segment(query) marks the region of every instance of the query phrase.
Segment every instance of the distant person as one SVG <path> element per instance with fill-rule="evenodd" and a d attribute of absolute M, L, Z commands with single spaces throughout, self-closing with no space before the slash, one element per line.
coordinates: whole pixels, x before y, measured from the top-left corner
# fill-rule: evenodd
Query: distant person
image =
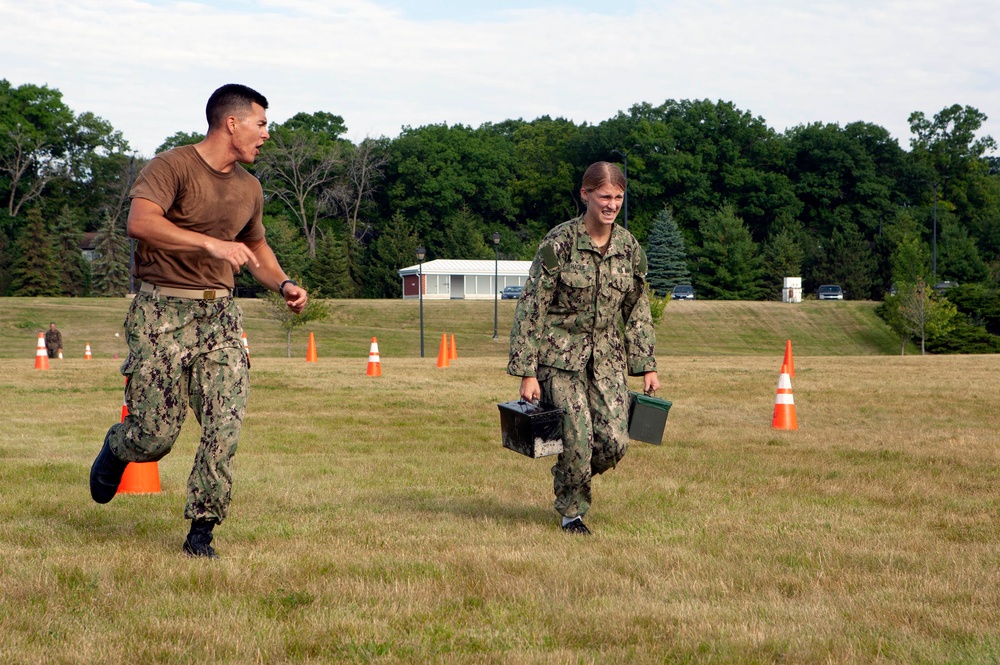
<path fill-rule="evenodd" d="M 50 326 L 44 337 L 48 358 L 57 358 L 59 352 L 63 347 L 62 334 L 56 327 L 55 322 L 50 322 Z"/>
<path fill-rule="evenodd" d="M 647 261 L 638 241 L 624 228 L 614 224 L 624 198 L 625 178 L 618 166 L 605 162 L 593 163 L 584 174 L 580 195 L 587 208 L 583 215 L 553 228 L 541 242 L 516 309 L 512 330 L 508 374 L 521 377 L 520 394 L 524 400 L 543 402 L 563 409 L 563 450 L 553 468 L 555 509 L 562 517 L 562 530 L 574 534 L 591 534 L 583 519 L 591 505 L 591 477 L 614 468 L 626 453 L 629 398 L 626 374 L 643 377 L 644 391 L 659 389 L 654 352 L 655 339 L 646 283 Z M 624 335 L 619 331 L 618 314 L 624 323 Z"/>
<path fill-rule="evenodd" d="M 110 428 L 91 470 L 90 487 L 93 500 L 104 504 L 114 498 L 127 462 L 150 462 L 164 458 L 175 442 L 190 405 L 203 429 L 188 484 L 185 518 L 192 522 L 182 550 L 191 556 L 217 558 L 212 545 L 214 527 L 225 519 L 230 501 L 233 473 L 232 459 L 236 451 L 249 390 L 249 363 L 242 341 L 242 312 L 233 297 L 234 273 L 246 267 L 261 284 L 281 295 L 292 312 L 303 311 L 308 294 L 285 274 L 266 241 L 262 219 L 263 197 L 260 182 L 239 165 L 252 163 L 268 137 L 265 97 L 244 85 L 228 84 L 213 92 L 207 103 L 208 134 L 200 143 L 171 149 L 154 157 L 140 174 L 131 191 L 128 235 L 137 240 L 134 276 L 142 281 L 124 323 L 129 354 L 120 371 L 127 377 L 125 401 L 130 415 Z"/>

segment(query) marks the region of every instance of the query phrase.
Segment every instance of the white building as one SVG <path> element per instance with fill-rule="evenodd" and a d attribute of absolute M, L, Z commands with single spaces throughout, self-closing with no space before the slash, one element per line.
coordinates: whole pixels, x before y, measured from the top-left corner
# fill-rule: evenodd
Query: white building
<path fill-rule="evenodd" d="M 526 261 L 460 260 L 437 259 L 426 263 L 409 266 L 398 271 L 403 281 L 402 287 L 403 299 L 414 299 L 420 296 L 417 285 L 421 271 L 423 278 L 423 297 L 427 299 L 493 299 L 497 293 L 507 286 L 524 285 L 528 277 L 531 261 Z M 495 270 L 497 274 L 497 283 L 494 284 Z"/>

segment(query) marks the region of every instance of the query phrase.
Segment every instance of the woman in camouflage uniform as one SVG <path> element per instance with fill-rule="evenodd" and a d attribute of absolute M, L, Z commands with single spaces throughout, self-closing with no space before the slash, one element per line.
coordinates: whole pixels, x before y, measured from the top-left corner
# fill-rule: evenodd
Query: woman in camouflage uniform
<path fill-rule="evenodd" d="M 629 398 L 626 375 L 642 376 L 645 391 L 659 389 L 654 353 L 655 338 L 648 297 L 645 255 L 635 238 L 615 221 L 624 199 L 625 178 L 618 166 L 602 161 L 587 168 L 580 192 L 587 212 L 550 230 L 539 247 L 514 316 L 508 373 L 522 378 L 519 395 L 525 400 L 546 402 L 564 410 L 563 435 L 564 449 L 553 469 L 556 511 L 562 515 L 562 528 L 569 533 L 590 534 L 582 519 L 591 504 L 591 477 L 615 467 L 626 453 Z"/>

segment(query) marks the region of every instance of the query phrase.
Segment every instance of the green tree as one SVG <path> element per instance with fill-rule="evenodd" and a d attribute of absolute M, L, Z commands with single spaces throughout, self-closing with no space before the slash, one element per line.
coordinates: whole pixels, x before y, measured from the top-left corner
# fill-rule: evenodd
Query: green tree
<path fill-rule="evenodd" d="M 56 260 L 58 266 L 61 295 L 78 297 L 87 295 L 89 291 L 90 270 L 86 260 L 83 256 L 80 246 L 82 235 L 78 221 L 68 208 L 64 206 L 54 223 L 51 232 Z"/>
<path fill-rule="evenodd" d="M 675 285 L 691 283 L 691 276 L 687 263 L 687 254 L 682 234 L 669 208 L 664 208 L 656 217 L 649 235 L 647 254 L 648 269 L 647 277 L 650 287 L 658 294 L 666 296 Z"/>
<path fill-rule="evenodd" d="M 106 215 L 95 239 L 95 258 L 92 265 L 92 290 L 96 295 L 118 297 L 128 294 L 130 282 L 129 270 L 130 258 L 130 248 L 128 240 L 123 230 L 113 217 Z"/>
<path fill-rule="evenodd" d="M 897 294 L 888 296 L 877 311 L 901 338 L 901 355 L 905 353 L 905 342 L 910 339 L 919 338 L 921 343 L 921 354 L 925 355 L 927 341 L 946 336 L 954 327 L 958 309 L 945 298 L 937 296 L 933 291 L 921 278 L 916 283 L 899 287 Z"/>
<path fill-rule="evenodd" d="M 383 229 L 381 234 L 368 246 L 364 285 L 365 296 L 375 298 L 397 298 L 401 296 L 401 281 L 398 270 L 416 263 L 415 250 L 420 243 L 412 225 L 402 214 L 396 213 Z"/>
<path fill-rule="evenodd" d="M 969 234 L 965 227 L 949 214 L 939 218 L 940 237 L 938 247 L 938 274 L 942 279 L 956 281 L 960 283 L 977 282 L 987 279 L 987 269 L 979 254 L 975 240 Z"/>
<path fill-rule="evenodd" d="M 291 358 L 291 334 L 294 329 L 312 321 L 321 321 L 327 319 L 330 313 L 329 306 L 326 302 L 316 298 L 310 298 L 302 312 L 297 314 L 292 311 L 280 295 L 269 290 L 265 296 L 266 306 L 265 310 L 267 318 L 277 322 L 282 330 L 286 332 L 286 349 L 287 357 Z"/>
<path fill-rule="evenodd" d="M 703 240 L 701 248 L 696 252 L 695 279 L 698 291 L 711 299 L 730 300 L 755 300 L 763 294 L 762 278 L 764 270 L 762 258 L 742 219 L 737 216 L 733 207 L 726 205 L 702 223 L 699 228 Z"/>
<path fill-rule="evenodd" d="M 15 296 L 60 296 L 59 271 L 50 236 L 47 232 L 41 212 L 37 207 L 28 210 L 26 226 L 15 244 L 15 258 L 12 267 L 11 293 Z"/>
<path fill-rule="evenodd" d="M 157 147 L 154 154 L 159 154 L 175 147 L 197 144 L 206 138 L 204 134 L 197 132 L 187 132 L 179 131 L 164 140 L 164 142 Z"/>
<path fill-rule="evenodd" d="M 305 275 L 309 273 L 311 261 L 306 241 L 289 220 L 284 216 L 264 215 L 263 222 L 266 230 L 268 243 L 287 275 Z"/>
<path fill-rule="evenodd" d="M 324 296 L 332 298 L 353 298 L 357 296 L 357 285 L 352 279 L 347 244 L 349 240 L 345 238 L 339 238 L 329 233 L 319 244 L 317 251 L 317 256 L 310 269 L 309 283 Z"/>
<path fill-rule="evenodd" d="M 344 147 L 331 132 L 337 132 L 337 125 L 326 114 L 318 113 L 316 122 L 309 120 L 310 116 L 298 114 L 284 124 L 274 126 L 271 131 L 271 139 L 265 144 L 257 161 L 256 172 L 260 178 L 265 192 L 281 201 L 290 217 L 295 219 L 307 243 L 309 256 L 315 258 L 317 241 L 332 227 L 337 211 L 337 189 L 340 184 L 341 171 L 344 161 Z M 326 127 L 328 131 L 317 131 L 313 126 Z"/>
<path fill-rule="evenodd" d="M 445 217 L 443 226 L 446 230 L 440 251 L 443 258 L 456 259 L 490 259 L 494 257 L 494 250 L 485 243 L 485 227 L 480 219 L 471 213 L 467 206 L 463 205 Z"/>
<path fill-rule="evenodd" d="M 781 300 L 785 277 L 801 277 L 804 252 L 800 240 L 802 228 L 797 219 L 781 218 L 772 228 L 771 234 L 763 249 L 765 297 L 774 300 Z"/>
<path fill-rule="evenodd" d="M 867 299 L 871 297 L 876 267 L 875 260 L 870 247 L 857 226 L 851 222 L 844 222 L 840 227 L 834 230 L 833 235 L 827 246 L 823 248 L 823 257 L 816 269 L 814 279 L 820 283 L 840 284 L 852 299 Z"/>

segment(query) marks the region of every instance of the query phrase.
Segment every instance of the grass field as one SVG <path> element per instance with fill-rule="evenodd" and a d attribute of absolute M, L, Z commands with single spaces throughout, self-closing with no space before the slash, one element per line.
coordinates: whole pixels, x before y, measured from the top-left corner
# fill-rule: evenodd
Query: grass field
<path fill-rule="evenodd" d="M 550 461 L 526 459 L 500 447 L 496 403 L 516 396 L 516 380 L 504 374 L 505 343 L 492 341 L 492 303 L 437 303 L 424 314 L 458 334 L 460 358 L 447 369 L 435 368 L 436 343 L 424 360 L 414 356 L 412 319 L 395 303 L 371 303 L 369 315 L 346 304 L 341 318 L 318 328 L 320 363 L 282 358 L 285 340 L 247 307 L 253 359 L 251 403 L 238 457 L 231 517 L 216 530 L 220 561 L 191 561 L 182 554 L 184 488 L 199 431 L 192 417 L 171 455 L 160 461 L 161 494 L 119 497 L 104 507 L 90 502 L 86 475 L 101 438 L 122 407 L 119 363 L 102 350 L 91 363 L 71 356 L 46 372 L 33 370 L 33 347 L 19 353 L 30 316 L 87 334 L 120 325 L 121 303 L 106 301 L 5 302 L 0 322 L 0 396 L 4 431 L 0 447 L 0 663 L 567 662 L 826 663 L 1000 662 L 1000 457 L 996 441 L 1000 356 L 898 357 L 892 336 L 864 324 L 871 304 L 837 303 L 813 317 L 733 303 L 672 303 L 659 329 L 662 395 L 674 401 L 663 446 L 634 443 L 620 467 L 596 480 L 590 539 L 563 535 L 552 508 Z M 785 337 L 795 342 L 797 432 L 777 432 L 769 427 Z M 376 333 L 383 348 L 383 377 L 366 378 L 367 344 Z M 486 322 L 466 323 L 446 305 L 463 305 Z"/>

